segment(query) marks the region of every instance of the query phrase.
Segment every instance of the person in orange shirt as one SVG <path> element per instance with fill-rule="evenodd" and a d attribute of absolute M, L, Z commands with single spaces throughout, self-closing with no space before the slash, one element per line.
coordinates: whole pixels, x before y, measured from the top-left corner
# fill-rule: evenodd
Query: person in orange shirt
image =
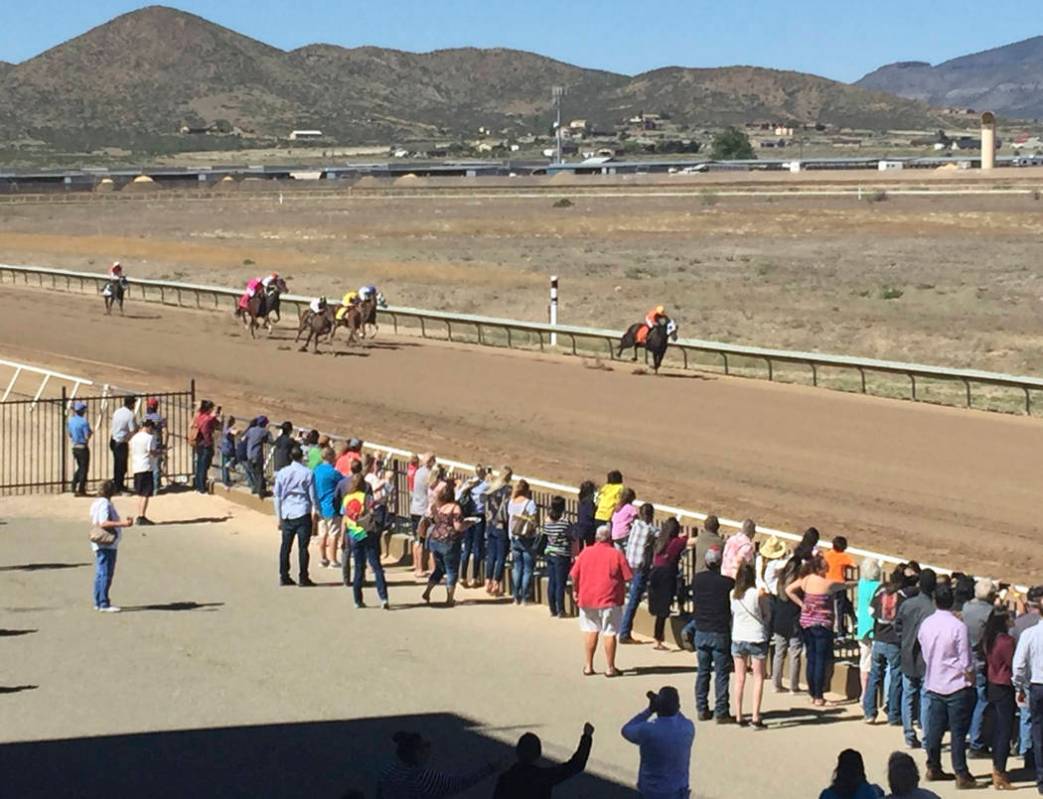
<path fill-rule="evenodd" d="M 844 536 L 836 536 L 832 542 L 832 548 L 823 552 L 823 556 L 828 566 L 827 579 L 836 582 L 849 582 L 855 575 L 848 576 L 848 568 L 853 569 L 857 567 L 857 562 L 847 551 L 848 542 Z M 856 619 L 853 605 L 847 593 L 839 591 L 836 595 L 835 617 L 838 637 L 846 637 L 848 629 L 848 622 L 854 623 Z"/>

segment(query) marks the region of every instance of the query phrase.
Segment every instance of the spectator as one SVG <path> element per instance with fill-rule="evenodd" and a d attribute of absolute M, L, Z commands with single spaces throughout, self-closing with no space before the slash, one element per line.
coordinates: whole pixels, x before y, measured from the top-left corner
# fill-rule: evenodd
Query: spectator
<path fill-rule="evenodd" d="M 646 501 L 641 507 L 636 518 L 632 521 L 624 550 L 627 561 L 633 573 L 633 577 L 630 583 L 618 641 L 623 644 L 636 643 L 631 635 L 634 617 L 647 588 L 648 578 L 652 563 L 653 549 L 660 529 L 654 525 L 654 506 Z"/>
<path fill-rule="evenodd" d="M 735 678 L 733 689 L 735 719 L 740 726 L 746 726 L 742 713 L 744 688 L 747 670 L 752 670 L 753 678 L 752 716 L 749 725 L 756 730 L 767 728 L 761 718 L 761 707 L 768 645 L 763 596 L 757 587 L 754 567 L 751 562 L 742 562 L 738 569 L 730 602 L 732 618 L 731 641 L 731 652 L 734 663 Z"/>
<path fill-rule="evenodd" d="M 323 453 L 323 460 L 312 470 L 319 513 L 319 537 L 318 546 L 322 567 L 327 568 L 343 568 L 337 556 L 341 537 L 342 522 L 337 501 L 337 487 L 341 480 L 341 474 L 334 468 L 335 454 L 332 448 L 327 447 Z"/>
<path fill-rule="evenodd" d="M 527 605 L 529 600 L 538 542 L 538 509 L 532 498 L 531 490 L 527 481 L 521 478 L 515 486 L 510 501 L 507 506 L 508 529 L 511 543 L 513 594 L 515 605 Z"/>
<path fill-rule="evenodd" d="M 486 468 L 479 463 L 475 468 L 475 475 L 462 486 L 458 493 L 457 500 L 465 517 L 472 521 L 464 534 L 461 555 L 461 584 L 466 588 L 477 588 L 481 586 L 480 578 L 485 552 L 485 495 L 489 488 Z M 469 564 L 472 570 L 473 579 L 469 580 L 467 574 Z"/>
<path fill-rule="evenodd" d="M 394 519 L 394 512 L 396 492 L 395 472 L 391 469 L 383 469 L 384 463 L 378 462 L 374 472 L 366 476 L 366 481 L 370 488 L 370 493 L 374 518 L 374 527 L 380 537 L 392 527 Z"/>
<path fill-rule="evenodd" d="M 168 444 L 167 435 L 167 422 L 165 418 L 159 411 L 159 398 L 151 397 L 146 400 L 146 413 L 144 420 L 153 422 L 155 456 L 153 460 L 153 495 L 159 494 L 162 484 L 162 476 Z"/>
<path fill-rule="evenodd" d="M 877 714 L 877 692 L 886 687 L 886 700 L 888 723 L 894 726 L 902 725 L 901 702 L 902 687 L 901 670 L 902 653 L 895 625 L 900 599 L 900 589 L 904 576 L 901 570 L 896 569 L 887 583 L 882 585 L 878 584 L 870 599 L 869 607 L 870 625 L 869 639 L 871 643 L 869 676 L 863 695 L 863 710 L 865 720 L 869 723 L 874 722 Z M 875 561 L 864 563 L 862 571 L 863 579 L 879 573 L 879 564 Z M 859 595 L 860 608 L 862 599 Z"/>
<path fill-rule="evenodd" d="M 417 732 L 396 732 L 392 738 L 396 745 L 396 758 L 382 773 L 378 781 L 377 799 L 445 799 L 463 792 L 490 776 L 498 769 L 497 764 L 489 763 L 465 775 L 451 776 L 426 768 L 432 745 Z"/>
<path fill-rule="evenodd" d="M 787 596 L 785 588 L 799 577 L 801 565 L 800 557 L 794 554 L 779 571 L 772 599 L 771 631 L 774 648 L 773 667 L 773 685 L 776 693 L 799 692 L 800 667 L 804 647 L 802 632 L 799 624 L 800 607 Z M 783 667 L 788 652 L 789 663 L 788 671 L 789 679 L 789 689 L 783 687 L 784 675 Z"/>
<path fill-rule="evenodd" d="M 592 545 L 597 527 L 595 498 L 597 493 L 595 484 L 589 480 L 581 483 L 578 490 L 577 518 L 572 531 L 572 537 L 577 541 L 580 548 Z"/>
<path fill-rule="evenodd" d="M 247 460 L 246 465 L 247 474 L 253 493 L 262 498 L 267 495 L 265 473 L 265 446 L 272 443 L 272 438 L 268 429 L 269 421 L 267 417 L 262 415 L 255 418 L 244 434 Z"/>
<path fill-rule="evenodd" d="M 753 563 L 755 552 L 754 538 L 756 531 L 755 523 L 747 518 L 742 524 L 741 530 L 727 539 L 724 546 L 721 573 L 724 576 L 734 580 L 740 565 L 744 563 Z"/>
<path fill-rule="evenodd" d="M 794 556 L 801 565 L 809 560 L 818 552 L 818 544 L 820 540 L 820 532 L 814 527 L 810 527 L 805 530 L 800 541 L 794 551 Z"/>
<path fill-rule="evenodd" d="M 95 572 L 93 593 L 94 609 L 103 612 L 120 612 L 120 608 L 111 604 L 109 594 L 116 564 L 118 546 L 122 536 L 123 529 L 133 526 L 133 519 L 121 519 L 111 499 L 115 494 L 115 481 L 105 481 L 100 488 L 99 495 L 90 508 L 90 518 L 92 526 L 113 534 L 115 538 L 109 543 L 90 542 L 95 556 Z"/>
<path fill-rule="evenodd" d="M 694 646 L 696 651 L 698 668 L 695 690 L 698 719 L 705 721 L 714 716 L 718 724 L 730 722 L 729 705 L 729 678 L 731 666 L 731 624 L 730 595 L 735 585 L 734 580 L 721 574 L 721 549 L 711 547 L 706 553 L 705 558 L 708 569 L 695 575 L 691 587 L 695 627 Z M 711 671 L 715 682 L 715 703 L 712 713 L 709 707 L 709 694 Z"/>
<path fill-rule="evenodd" d="M 680 701 L 677 689 L 667 685 L 659 693 L 647 692 L 648 706 L 624 725 L 621 732 L 625 739 L 639 746 L 640 760 L 637 787 L 642 799 L 683 799 L 689 796 L 691 751 L 695 735 L 695 726 L 680 711 Z"/>
<path fill-rule="evenodd" d="M 759 545 L 755 562 L 757 578 L 757 587 L 769 596 L 775 596 L 778 590 L 778 576 L 784 569 L 789 551 L 787 546 L 783 540 L 775 536 L 770 536 Z"/>
<path fill-rule="evenodd" d="M 415 474 L 420 465 L 420 457 L 416 454 L 412 454 L 407 462 L 406 471 L 407 491 L 411 494 L 413 493 Z"/>
<path fill-rule="evenodd" d="M 1023 611 L 1015 619 L 1011 633 L 1016 645 L 1020 638 L 1021 634 L 1037 624 L 1041 618 L 1040 610 L 1043 599 L 1043 586 L 1033 586 L 1027 590 Z M 1036 764 L 1032 742 L 1030 715 L 1028 706 L 1022 699 L 1018 697 L 1019 754 L 1024 760 L 1024 766 L 1027 770 L 1035 772 Z"/>
<path fill-rule="evenodd" d="M 223 424 L 220 445 L 222 481 L 226 488 L 230 488 L 232 484 L 231 471 L 238 463 L 236 452 L 236 438 L 239 432 L 236 427 L 236 420 L 234 416 L 229 415 Z"/>
<path fill-rule="evenodd" d="M 652 567 L 648 576 L 649 612 L 655 618 L 654 635 L 656 650 L 665 650 L 664 637 L 666 620 L 670 617 L 677 589 L 679 560 L 689 542 L 687 536 L 681 535 L 680 522 L 674 517 L 669 517 L 664 523 L 661 531 L 656 535 L 652 555 Z"/>
<path fill-rule="evenodd" d="M 921 729 L 925 728 L 926 705 L 923 694 L 924 662 L 918 642 L 918 633 L 922 621 L 934 611 L 933 597 L 936 584 L 936 573 L 930 569 L 923 569 L 919 576 L 917 593 L 912 591 L 913 574 L 907 574 L 906 598 L 900 601 L 894 623 L 894 631 L 898 635 L 901 652 L 902 692 L 902 721 L 906 746 L 913 749 L 920 748 L 921 744 L 915 733 L 914 720 L 919 720 Z"/>
<path fill-rule="evenodd" d="M 293 447 L 298 445 L 293 435 L 293 424 L 289 421 L 285 421 L 279 427 L 280 433 L 275 439 L 272 446 L 273 454 L 273 468 L 276 472 L 290 464 L 290 452 Z"/>
<path fill-rule="evenodd" d="M 704 519 L 703 527 L 696 537 L 695 555 L 696 559 L 695 574 L 708 570 L 706 553 L 710 548 L 717 548 L 723 553 L 725 542 L 719 533 L 719 521 L 717 516 L 711 514 Z"/>
<path fill-rule="evenodd" d="M 73 412 L 67 423 L 67 430 L 72 448 L 72 453 L 76 466 L 72 480 L 72 488 L 75 496 L 82 497 L 87 495 L 86 488 L 90 462 L 90 450 L 89 443 L 94 432 L 86 416 L 87 403 L 78 400 L 73 403 L 72 408 Z"/>
<path fill-rule="evenodd" d="M 348 477 L 351 473 L 351 464 L 354 459 L 351 454 L 348 448 L 348 441 L 338 443 L 335 449 L 337 456 L 335 463 L 335 467 L 344 477 Z"/>
<path fill-rule="evenodd" d="M 618 502 L 623 490 L 623 475 L 617 470 L 611 470 L 607 475 L 605 484 L 598 490 L 595 499 L 595 520 L 599 525 L 611 522 L 612 516 L 618 506 Z"/>
<path fill-rule="evenodd" d="M 919 770 L 913 758 L 904 752 L 894 752 L 888 759 L 888 782 L 890 793 L 885 799 L 940 799 L 936 793 L 919 787 Z"/>
<path fill-rule="evenodd" d="M 425 453 L 419 456 L 419 464 L 413 476 L 413 485 L 410 491 L 410 514 L 413 537 L 413 545 L 412 549 L 414 573 L 416 579 L 426 578 L 427 572 L 427 554 L 424 546 L 421 523 L 427 514 L 427 484 L 432 468 L 436 462 L 434 453 Z"/>
<path fill-rule="evenodd" d="M 373 570 L 378 597 L 382 608 L 387 611 L 390 607 L 384 571 L 380 559 L 380 532 L 375 528 L 371 499 L 366 494 L 364 476 L 355 472 L 349 479 L 349 485 L 344 495 L 342 509 L 345 547 L 350 546 L 351 558 L 354 562 L 354 573 L 352 581 L 353 598 L 356 609 L 364 609 L 363 590 L 367 561 Z M 346 583 L 347 568 L 343 572 Z"/>
<path fill-rule="evenodd" d="M 497 478 L 493 481 L 487 494 L 485 511 L 486 529 L 486 592 L 495 598 L 504 594 L 504 573 L 509 546 L 507 507 L 509 503 L 512 491 L 511 481 L 514 471 L 508 466 L 503 466 Z"/>
<path fill-rule="evenodd" d="M 143 526 L 154 524 L 147 517 L 147 513 L 149 501 L 154 492 L 154 460 L 157 456 L 155 441 L 155 427 L 152 420 L 146 419 L 140 428 L 131 438 L 129 443 L 130 466 L 133 477 L 134 492 L 138 495 L 138 513 L 135 524 Z"/>
<path fill-rule="evenodd" d="M 621 551 L 625 552 L 627 542 L 632 524 L 637 517 L 638 511 L 635 503 L 636 495 L 632 489 L 624 488 L 621 492 L 615 509 L 611 515 L 612 542 Z"/>
<path fill-rule="evenodd" d="M 627 580 L 631 579 L 632 574 L 624 556 L 611 544 L 611 527 L 606 524 L 598 528 L 594 545 L 581 551 L 570 572 L 576 605 L 579 609 L 580 628 L 585 634 L 585 663 L 583 672 L 587 677 L 594 674 L 593 662 L 599 635 L 604 635 L 604 649 L 607 663 L 606 677 L 615 677 L 621 674 L 615 663 L 617 636 L 620 624 Z"/>
<path fill-rule="evenodd" d="M 814 555 L 805 566 L 805 575 L 787 586 L 785 590 L 790 599 L 801 608 L 799 624 L 803 632 L 807 664 L 806 671 L 809 695 L 814 706 L 823 707 L 827 704 L 824 697 L 828 667 L 833 655 L 834 593 L 846 589 L 846 583 L 837 583 L 827 578 L 828 567 L 822 555 Z"/>
<path fill-rule="evenodd" d="M 992 750 L 992 785 L 997 790 L 1012 790 L 1007 771 L 1007 765 L 1013 729 L 1015 705 L 1015 693 L 1012 680 L 1013 674 L 1014 638 L 1009 634 L 1010 618 L 1005 612 L 994 612 L 988 617 L 983 634 L 982 646 L 986 661 L 987 690 L 988 706 L 992 708 L 993 727 Z"/>
<path fill-rule="evenodd" d="M 113 462 L 115 493 L 122 493 L 126 491 L 125 479 L 127 471 L 129 439 L 137 429 L 137 422 L 134 411 L 137 401 L 135 396 L 126 396 L 123 401 L 123 405 L 113 413 L 110 429 L 110 449 L 113 455 Z"/>
<path fill-rule="evenodd" d="M 856 637 L 859 649 L 859 668 L 863 701 L 866 697 L 868 683 L 872 665 L 872 657 L 874 618 L 871 602 L 881 584 L 881 568 L 879 562 L 871 558 L 865 558 L 862 563 L 856 591 L 857 604 L 856 613 Z"/>
<path fill-rule="evenodd" d="M 572 564 L 573 540 L 569 534 L 569 525 L 564 518 L 566 502 L 563 496 L 554 496 L 551 501 L 547 521 L 543 527 L 543 536 L 546 543 L 545 553 L 548 575 L 548 603 L 551 617 L 566 618 L 565 595 L 569 572 Z"/>
<path fill-rule="evenodd" d="M 985 710 L 988 704 L 987 689 L 987 672 L 983 642 L 983 638 L 986 624 L 994 609 L 995 587 L 990 580 L 980 579 L 964 586 L 963 590 L 971 589 L 974 595 L 963 604 L 961 615 L 967 629 L 974 663 L 974 685 L 976 698 L 970 724 L 968 756 L 973 759 L 981 759 L 989 756 L 989 749 L 985 739 L 984 720 Z"/>
<path fill-rule="evenodd" d="M 299 576 L 297 584 L 301 587 L 315 586 L 309 577 L 309 542 L 318 514 L 318 510 L 313 473 L 302 463 L 303 453 L 298 445 L 291 450 L 291 463 L 276 474 L 273 494 L 275 515 L 282 538 L 279 562 L 281 586 L 295 585 L 289 574 L 291 549 L 295 538 L 298 545 Z"/>
<path fill-rule="evenodd" d="M 208 493 L 209 483 L 208 477 L 214 454 L 214 432 L 221 419 L 221 406 L 216 407 L 212 401 L 204 399 L 200 404 L 189 431 L 189 443 L 194 448 L 195 460 L 195 469 L 194 486 L 196 491 L 204 494 Z"/>
<path fill-rule="evenodd" d="M 320 436 L 319 431 L 315 429 L 311 429 L 304 437 L 302 447 L 305 453 L 305 462 L 308 467 L 313 470 L 323 461 L 323 452 L 325 448 L 329 446 L 329 442 L 328 437 L 323 436 L 326 440 L 320 444 Z"/>
<path fill-rule="evenodd" d="M 869 783 L 866 776 L 864 762 L 861 753 L 852 749 L 845 749 L 839 754 L 831 785 L 820 793 L 819 799 L 878 799 L 883 796 L 883 791 L 879 786 Z"/>
<path fill-rule="evenodd" d="M 942 584 L 935 592 L 936 611 L 922 621 L 917 636 L 925 663 L 924 682 L 926 707 L 924 732 L 924 746 L 927 756 L 927 781 L 935 781 L 949 778 L 941 769 L 941 744 L 946 728 L 951 732 L 951 756 L 957 788 L 974 788 L 976 784 L 967 767 L 966 755 L 967 735 L 974 702 L 973 679 L 973 663 L 967 629 L 952 610 L 954 598 L 951 588 Z"/>
<path fill-rule="evenodd" d="M 822 555 L 826 561 L 828 568 L 826 578 L 836 583 L 844 583 L 854 578 L 850 573 L 857 567 L 855 559 L 847 552 L 848 542 L 844 536 L 838 536 L 833 539 L 831 548 L 824 551 Z M 835 620 L 837 633 L 842 639 L 847 637 L 849 621 L 857 623 L 857 619 L 851 601 L 846 592 L 838 592 L 834 595 L 835 601 Z"/>
<path fill-rule="evenodd" d="M 1043 793 L 1043 625 L 1037 624 L 1026 629 L 1018 636 L 1013 665 L 1013 681 L 1018 693 L 1018 702 L 1023 708 L 1023 713 L 1027 710 L 1031 725 L 1031 737 L 1037 789 L 1039 793 Z"/>
<path fill-rule="evenodd" d="M 516 745 L 517 762 L 499 777 L 492 799 L 550 799 L 555 786 L 584 771 L 592 746 L 593 726 L 588 722 L 584 726 L 578 747 L 570 759 L 561 765 L 549 767 L 541 767 L 536 765 L 542 754 L 542 745 L 539 737 L 530 732 L 523 734 Z"/>
<path fill-rule="evenodd" d="M 422 596 L 425 603 L 429 603 L 432 589 L 445 578 L 447 589 L 446 607 L 453 607 L 460 560 L 461 539 L 469 524 L 464 519 L 459 504 L 455 501 L 454 490 L 451 483 L 446 481 L 435 501 L 430 529 L 428 536 L 428 544 L 434 559 L 434 567 Z"/>

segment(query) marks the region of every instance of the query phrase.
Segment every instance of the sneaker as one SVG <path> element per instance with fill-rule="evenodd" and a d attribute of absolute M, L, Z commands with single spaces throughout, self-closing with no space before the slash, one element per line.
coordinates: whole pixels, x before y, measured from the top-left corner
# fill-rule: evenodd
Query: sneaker
<path fill-rule="evenodd" d="M 865 724 L 870 725 L 874 725 L 876 721 L 876 716 L 875 715 L 871 716 L 865 716 L 863 720 Z"/>
<path fill-rule="evenodd" d="M 324 558 L 319 562 L 321 562 L 321 566 L 325 568 L 329 568 L 330 566 L 330 562 L 329 560 Z"/>
<path fill-rule="evenodd" d="M 762 731 L 767 729 L 767 725 L 761 720 L 759 719 L 755 721 L 751 720 L 749 723 L 750 728 L 755 731 Z"/>
<path fill-rule="evenodd" d="M 907 749 L 916 750 L 922 748 L 922 745 L 919 739 L 914 737 L 913 739 L 906 740 L 905 744 Z"/>
<path fill-rule="evenodd" d="M 121 612 L 121 607 L 111 605 L 106 607 L 100 608 L 100 612 L 113 613 L 117 613 Z"/>
<path fill-rule="evenodd" d="M 388 600 L 383 600 L 380 606 L 382 610 L 390 610 L 390 605 Z"/>
<path fill-rule="evenodd" d="M 331 568 L 335 568 L 339 569 L 343 567 L 343 565 L 340 561 L 334 560 L 330 563 Z"/>

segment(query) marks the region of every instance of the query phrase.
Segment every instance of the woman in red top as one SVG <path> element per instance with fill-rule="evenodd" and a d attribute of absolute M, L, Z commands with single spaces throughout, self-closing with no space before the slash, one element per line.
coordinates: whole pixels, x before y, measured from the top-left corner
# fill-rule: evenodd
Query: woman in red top
<path fill-rule="evenodd" d="M 993 767 L 992 777 L 993 787 L 998 790 L 1012 790 L 1006 769 L 1014 721 L 1015 693 L 1012 683 L 1013 658 L 1015 646 L 1013 637 L 1008 634 L 1010 619 L 1005 611 L 995 610 L 986 622 L 982 643 L 986 658 L 987 670 L 987 692 L 988 705 L 993 709 L 995 722 L 992 751 Z"/>
<path fill-rule="evenodd" d="M 659 535 L 654 542 L 652 568 L 649 574 L 648 605 L 649 611 L 655 618 L 654 638 L 656 642 L 655 649 L 665 651 L 664 638 L 665 624 L 671 613 L 676 592 L 679 560 L 687 545 L 687 535 L 681 535 L 680 524 L 676 518 L 671 517 L 664 522 Z"/>

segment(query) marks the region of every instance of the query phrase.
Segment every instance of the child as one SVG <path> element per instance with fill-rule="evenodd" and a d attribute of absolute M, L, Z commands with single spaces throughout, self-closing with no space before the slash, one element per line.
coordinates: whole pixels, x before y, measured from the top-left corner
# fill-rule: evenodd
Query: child
<path fill-rule="evenodd" d="M 823 555 L 828 567 L 826 578 L 835 582 L 847 582 L 854 579 L 854 575 L 848 573 L 848 569 L 855 569 L 857 564 L 854 558 L 846 552 L 848 545 L 847 539 L 843 536 L 836 536 L 832 542 L 832 549 L 826 550 Z M 855 624 L 856 617 L 852 603 L 846 592 L 838 592 L 835 596 L 836 603 L 835 612 L 838 637 L 847 637 L 848 620 Z"/>

